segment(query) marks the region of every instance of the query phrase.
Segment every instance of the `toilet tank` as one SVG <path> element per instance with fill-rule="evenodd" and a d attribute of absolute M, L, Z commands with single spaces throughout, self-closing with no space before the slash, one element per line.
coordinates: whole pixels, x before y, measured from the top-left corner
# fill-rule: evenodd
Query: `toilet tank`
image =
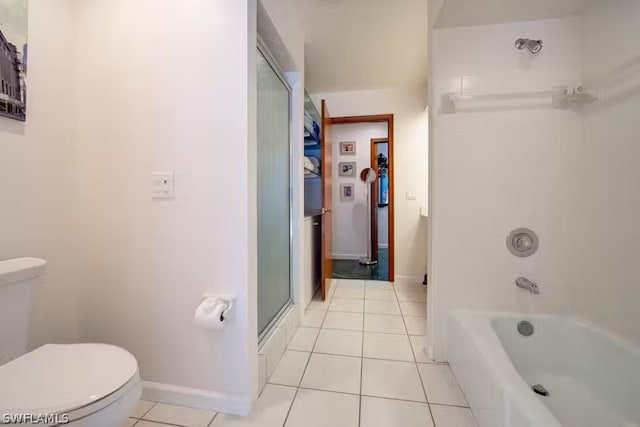
<path fill-rule="evenodd" d="M 46 261 L 36 258 L 18 258 L 9 260 L 0 261 L 0 365 L 22 355 L 27 352 L 27 340 L 30 316 L 30 308 L 36 280 L 44 272 Z"/>

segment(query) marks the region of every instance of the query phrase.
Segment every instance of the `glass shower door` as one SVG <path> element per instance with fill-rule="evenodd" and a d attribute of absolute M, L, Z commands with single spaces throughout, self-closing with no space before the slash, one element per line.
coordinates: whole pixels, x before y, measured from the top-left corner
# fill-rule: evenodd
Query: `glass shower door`
<path fill-rule="evenodd" d="M 290 95 L 289 88 L 263 52 L 259 49 L 257 53 L 257 124 L 258 230 L 258 329 L 260 337 L 264 336 L 283 310 L 291 303 L 291 276 L 290 272 L 291 236 L 290 193 Z"/>

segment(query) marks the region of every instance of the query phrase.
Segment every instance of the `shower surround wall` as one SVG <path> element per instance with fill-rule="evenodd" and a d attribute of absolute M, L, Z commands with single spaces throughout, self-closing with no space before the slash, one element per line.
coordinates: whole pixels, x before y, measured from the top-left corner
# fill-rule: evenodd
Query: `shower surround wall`
<path fill-rule="evenodd" d="M 582 35 L 584 81 L 596 83 L 592 92 L 602 100 L 589 106 L 583 114 L 584 134 L 583 169 L 583 240 L 581 247 L 584 277 L 576 293 L 583 293 L 581 314 L 640 345 L 640 312 L 637 305 L 640 300 L 640 282 L 638 272 L 638 261 L 640 257 L 640 192 L 637 187 L 640 182 L 640 48 L 640 3 L 636 0 L 619 0 L 614 2 L 594 2 L 583 18 Z M 620 73 L 611 73 L 616 68 Z M 634 64 L 624 68 L 623 64 Z"/>
<path fill-rule="evenodd" d="M 635 308 L 640 297 L 636 268 L 640 253 L 640 232 L 636 222 L 640 215 L 640 147 L 638 143 L 640 100 L 640 53 L 636 42 L 639 36 L 640 4 L 632 0 L 614 2 L 596 2 L 581 16 L 571 18 L 435 30 L 433 42 L 432 119 L 433 127 L 432 211 L 434 215 L 432 281 L 429 332 L 437 360 L 447 360 L 446 319 L 449 309 L 468 308 L 558 313 L 594 321 L 640 345 L 640 316 Z M 467 93 L 494 93 L 548 90 L 555 86 L 576 86 L 611 74 L 611 70 L 635 59 L 636 69 L 626 67 L 624 83 L 600 84 L 587 89 L 601 100 L 578 112 L 550 109 L 515 109 L 442 114 L 441 95 L 459 90 L 461 78 Z M 521 226 L 532 228 L 540 235 L 540 251 L 530 258 L 517 259 L 505 248 L 505 238 L 511 229 Z M 544 40 L 543 52 L 535 56 L 514 48 L 515 39 L 524 37 Z M 514 279 L 521 275 L 539 283 L 541 295 L 532 296 L 516 289 Z"/>
<path fill-rule="evenodd" d="M 581 82 L 580 19 L 573 18 L 471 27 L 438 29 L 434 32 L 432 61 L 434 65 L 432 122 L 434 126 L 433 144 L 433 260 L 430 317 L 430 336 L 437 360 L 446 360 L 446 319 L 449 309 L 462 308 L 572 312 L 576 307 L 576 300 L 586 297 L 575 290 L 581 285 L 577 275 L 576 237 L 580 230 L 575 214 L 579 212 L 577 191 L 581 186 L 580 166 L 582 147 L 581 117 L 578 113 L 553 109 L 511 109 L 492 111 L 442 113 L 441 98 L 445 93 L 459 92 L 462 83 L 466 93 L 501 93 L 551 90 L 553 86 L 576 85 Z M 542 244 L 534 257 L 515 258 L 506 248 L 505 240 L 510 231 L 521 226 L 529 227 L 538 233 Z M 515 49 L 514 43 L 520 36 L 544 40 L 544 51 L 537 55 Z M 532 296 L 516 290 L 514 281 L 520 275 L 540 283 L 541 295 Z"/>

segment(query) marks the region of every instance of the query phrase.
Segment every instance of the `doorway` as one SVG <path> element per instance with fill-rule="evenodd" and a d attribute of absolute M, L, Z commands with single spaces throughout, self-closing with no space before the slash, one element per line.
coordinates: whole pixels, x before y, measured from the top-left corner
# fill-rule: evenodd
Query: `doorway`
<path fill-rule="evenodd" d="M 337 117 L 330 120 L 333 143 L 332 157 L 333 169 L 333 208 L 333 238 L 331 258 L 332 268 L 331 278 L 389 281 L 393 282 L 395 278 L 394 269 L 394 251 L 393 232 L 394 228 L 393 201 L 393 115 L 376 115 L 372 116 Z M 372 184 L 367 184 L 360 180 L 361 170 L 372 167 L 379 176 Z M 373 265 L 364 265 L 359 261 L 365 254 L 378 262 Z M 378 155 L 383 153 L 384 161 L 380 162 Z M 382 187 L 385 194 L 380 194 Z"/>

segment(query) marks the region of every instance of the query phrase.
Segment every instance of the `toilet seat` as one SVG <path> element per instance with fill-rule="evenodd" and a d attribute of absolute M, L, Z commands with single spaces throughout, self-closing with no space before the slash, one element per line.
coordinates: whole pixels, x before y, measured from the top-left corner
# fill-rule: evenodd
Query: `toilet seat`
<path fill-rule="evenodd" d="M 94 413 L 113 403 L 140 383 L 137 363 L 134 357 L 125 350 L 111 345 L 101 344 L 77 344 L 61 345 L 47 344 L 0 367 L 0 414 L 68 414 L 71 421 Z"/>

